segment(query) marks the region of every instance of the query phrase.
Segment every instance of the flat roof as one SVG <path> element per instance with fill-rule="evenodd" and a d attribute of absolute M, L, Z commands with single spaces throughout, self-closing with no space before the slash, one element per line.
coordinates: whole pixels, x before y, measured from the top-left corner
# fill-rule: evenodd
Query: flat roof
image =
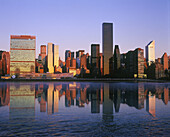
<path fill-rule="evenodd" d="M 36 36 L 24 35 L 11 35 L 10 38 L 13 39 L 36 39 Z"/>

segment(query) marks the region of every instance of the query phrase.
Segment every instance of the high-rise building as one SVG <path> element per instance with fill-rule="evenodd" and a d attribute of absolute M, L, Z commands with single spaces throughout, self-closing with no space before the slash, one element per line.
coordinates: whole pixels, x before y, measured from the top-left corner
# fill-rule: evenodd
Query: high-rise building
<path fill-rule="evenodd" d="M 129 77 L 134 77 L 135 74 L 137 76 L 135 77 L 142 78 L 143 78 L 144 74 L 144 56 L 143 49 L 138 48 L 133 51 L 129 51 L 126 55 L 126 67 L 128 74 Z"/>
<path fill-rule="evenodd" d="M 170 56 L 168 56 L 168 61 L 169 67 L 170 69 Z"/>
<path fill-rule="evenodd" d="M 59 46 L 57 45 L 52 44 L 54 43 L 48 43 L 48 53 L 47 58 L 48 58 L 47 62 L 48 66 L 47 64 L 48 70 L 49 73 L 54 73 L 54 68 L 59 66 Z"/>
<path fill-rule="evenodd" d="M 103 49 L 104 63 L 104 75 L 109 74 L 109 60 L 113 55 L 113 24 L 111 23 L 103 23 L 102 28 L 103 46 L 102 44 L 103 48 L 102 51 Z"/>
<path fill-rule="evenodd" d="M 80 68 L 88 69 L 87 68 L 87 64 L 86 55 L 82 55 L 80 61 Z"/>
<path fill-rule="evenodd" d="M 91 68 L 92 66 L 91 71 L 93 72 L 90 72 L 96 75 L 99 73 L 100 61 L 99 63 L 100 59 L 100 53 L 99 55 L 100 51 L 99 53 L 100 47 L 100 45 L 98 44 L 92 44 L 91 47 Z"/>
<path fill-rule="evenodd" d="M 46 45 L 41 45 L 41 51 L 40 52 L 42 53 L 40 53 L 42 64 L 45 65 L 46 59 Z"/>
<path fill-rule="evenodd" d="M 146 61 L 148 64 L 150 66 L 152 62 L 155 62 L 155 40 L 151 41 L 145 48 L 146 52 L 145 50 L 146 56 Z"/>
<path fill-rule="evenodd" d="M 114 71 L 117 71 L 120 67 L 120 55 L 119 46 L 117 45 L 115 45 L 114 54 Z"/>
<path fill-rule="evenodd" d="M 71 59 L 71 51 L 70 50 L 66 50 L 65 53 L 65 63 L 67 59 L 69 56 Z"/>
<path fill-rule="evenodd" d="M 0 51 L 0 75 L 10 74 L 10 56 L 9 52 L 4 51 Z"/>
<path fill-rule="evenodd" d="M 91 61 L 92 69 L 94 70 L 95 69 L 99 69 L 99 62 L 100 56 L 99 55 L 100 45 L 98 44 L 92 44 L 91 47 Z"/>
<path fill-rule="evenodd" d="M 163 65 L 164 69 L 164 70 L 168 70 L 168 57 L 166 52 L 165 52 L 162 57 L 161 60 L 161 64 Z"/>
<path fill-rule="evenodd" d="M 84 53 L 86 51 L 82 50 L 80 50 L 76 52 L 76 59 L 78 56 L 80 60 L 81 58 L 81 57 Z"/>
<path fill-rule="evenodd" d="M 103 55 L 104 54 L 100 53 L 100 71 L 102 77 L 103 75 Z"/>
<path fill-rule="evenodd" d="M 74 52 L 71 52 L 71 59 L 75 58 L 74 57 Z"/>
<path fill-rule="evenodd" d="M 34 73 L 35 71 L 35 56 L 36 42 L 36 38 L 35 36 L 23 35 L 11 35 L 10 50 L 10 75 L 18 75 L 24 73 Z"/>

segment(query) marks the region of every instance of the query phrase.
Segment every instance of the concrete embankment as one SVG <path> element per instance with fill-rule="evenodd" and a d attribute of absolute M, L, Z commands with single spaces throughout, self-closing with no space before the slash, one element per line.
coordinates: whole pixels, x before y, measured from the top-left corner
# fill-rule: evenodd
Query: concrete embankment
<path fill-rule="evenodd" d="M 0 82 L 42 82 L 40 81 L 45 82 L 45 81 L 50 82 L 152 82 L 165 83 L 170 82 L 170 81 L 162 80 L 158 80 L 146 79 L 142 79 L 126 78 L 74 78 L 58 79 L 25 79 L 21 78 L 23 79 L 0 79 Z"/>

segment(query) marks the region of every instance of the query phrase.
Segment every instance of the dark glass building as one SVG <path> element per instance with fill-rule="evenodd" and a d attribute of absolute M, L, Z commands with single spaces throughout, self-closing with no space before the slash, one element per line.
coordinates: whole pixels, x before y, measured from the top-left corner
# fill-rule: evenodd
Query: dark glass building
<path fill-rule="evenodd" d="M 103 47 L 102 47 L 104 59 L 104 75 L 110 74 L 109 73 L 109 60 L 113 55 L 113 24 L 111 23 L 103 23 L 102 28 L 102 32 L 103 44 L 102 42 L 103 46 L 102 44 Z"/>

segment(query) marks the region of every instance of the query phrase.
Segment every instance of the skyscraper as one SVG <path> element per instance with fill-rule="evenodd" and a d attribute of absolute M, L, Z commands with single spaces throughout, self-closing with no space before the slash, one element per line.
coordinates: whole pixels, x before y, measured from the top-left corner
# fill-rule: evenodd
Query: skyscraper
<path fill-rule="evenodd" d="M 57 45 L 52 44 L 54 43 L 48 43 L 48 56 L 47 54 L 48 61 L 47 62 L 48 66 L 47 64 L 48 68 L 48 72 L 50 73 L 54 73 L 54 67 L 58 67 L 59 65 L 59 46 Z"/>
<path fill-rule="evenodd" d="M 4 51 L 0 51 L 0 75 L 10 74 L 10 56 L 9 52 Z"/>
<path fill-rule="evenodd" d="M 103 50 L 104 62 L 104 75 L 109 74 L 109 60 L 113 55 L 113 24 L 111 23 L 103 23 L 102 28 L 103 46 L 102 44 L 103 48 L 101 49 Z"/>
<path fill-rule="evenodd" d="M 78 56 L 80 60 L 81 58 L 81 57 L 84 53 L 86 51 L 82 50 L 78 50 L 80 51 L 76 51 L 76 59 Z"/>
<path fill-rule="evenodd" d="M 117 45 L 115 45 L 114 54 L 114 71 L 117 71 L 120 67 L 120 55 L 119 46 Z"/>
<path fill-rule="evenodd" d="M 168 70 L 168 57 L 166 52 L 165 52 L 162 57 L 161 60 L 161 64 L 163 65 L 164 69 L 164 70 Z"/>
<path fill-rule="evenodd" d="M 99 55 L 100 45 L 98 44 L 92 44 L 91 47 L 91 59 L 92 69 L 97 69 L 95 68 L 99 69 L 99 62 L 100 56 Z"/>
<path fill-rule="evenodd" d="M 65 63 L 67 59 L 69 56 L 71 59 L 71 51 L 70 50 L 66 50 L 65 53 Z"/>
<path fill-rule="evenodd" d="M 45 65 L 46 60 L 45 56 L 46 58 L 46 45 L 41 45 L 41 53 L 40 53 L 42 64 Z"/>
<path fill-rule="evenodd" d="M 155 40 L 151 41 L 145 48 L 146 52 L 146 61 L 148 64 L 150 66 L 152 62 L 155 62 Z"/>
<path fill-rule="evenodd" d="M 35 55 L 36 43 L 36 38 L 35 36 L 23 35 L 11 35 L 10 50 L 10 75 L 16 75 L 24 73 L 34 73 L 35 71 Z"/>
<path fill-rule="evenodd" d="M 129 77 L 134 77 L 134 75 L 137 75 L 138 78 L 143 78 L 144 74 L 144 58 L 143 49 L 138 48 L 133 51 L 129 51 L 127 54 L 126 52 L 126 67 L 128 74 Z"/>

